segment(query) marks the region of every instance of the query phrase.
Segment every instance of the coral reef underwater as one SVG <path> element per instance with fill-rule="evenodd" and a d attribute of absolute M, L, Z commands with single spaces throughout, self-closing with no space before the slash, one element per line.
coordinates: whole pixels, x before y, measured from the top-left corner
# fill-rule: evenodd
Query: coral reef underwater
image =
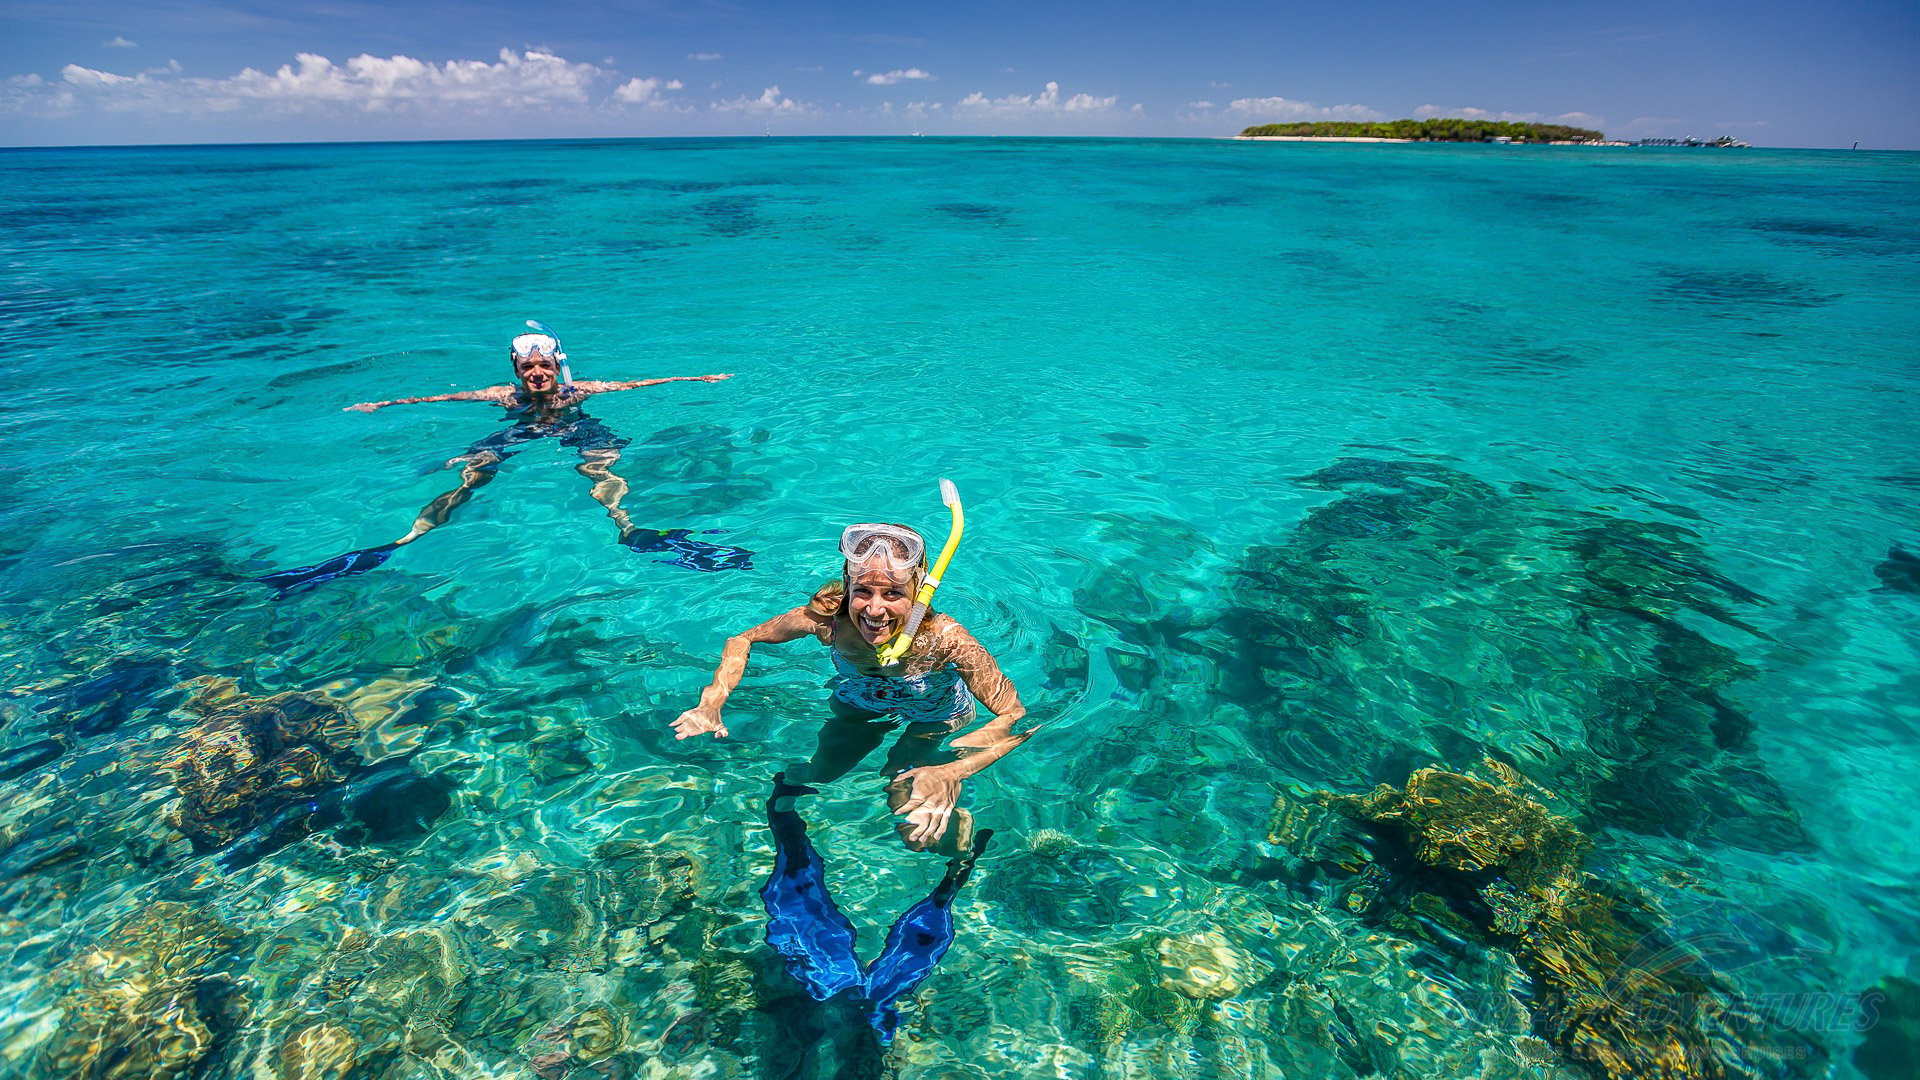
<path fill-rule="evenodd" d="M 1716 568 L 1704 544 L 1672 521 L 1562 504 L 1549 490 L 1480 480 L 1441 460 L 1349 457 L 1291 483 L 1320 501 L 1271 543 L 1226 550 L 1183 522 L 1144 511 L 1087 516 L 1108 557 L 1076 568 L 1070 609 L 1020 631 L 1039 674 L 1027 689 L 1035 716 L 1075 711 L 1077 726 L 981 782 L 976 812 L 1010 841 L 979 864 L 952 953 L 904 1006 L 899 1037 L 885 1056 L 855 1038 L 865 1023 L 801 995 L 762 943 L 755 889 L 773 861 L 758 811 L 772 749 L 674 748 L 653 718 L 710 658 L 666 635 L 608 631 L 608 599 L 541 602 L 476 617 L 455 590 L 410 589 L 399 566 L 275 606 L 243 584 L 256 568 L 208 542 L 143 552 L 132 575 L 105 558 L 45 569 L 7 609 L 17 629 L 0 661 L 0 902 L 12 1009 L 0 1023 L 0 1069 L 24 1077 L 604 1077 L 1480 1077 L 1485 1078 L 1816 1077 L 1843 1062 L 1878 1080 L 1911 1056 L 1912 973 L 1883 973 L 1879 1027 L 1797 1022 L 1769 1003 L 1806 986 L 1855 985 L 1807 942 L 1836 932 L 1815 904 L 1742 873 L 1808 853 L 1809 832 L 1766 764 L 1748 694 L 1769 647 L 1768 601 Z M 864 789 L 821 794 L 812 818 L 838 897 L 869 939 L 939 874 L 897 848 Z M 778 657 L 736 700 L 737 723 L 804 740 L 819 717 L 818 668 Z"/>

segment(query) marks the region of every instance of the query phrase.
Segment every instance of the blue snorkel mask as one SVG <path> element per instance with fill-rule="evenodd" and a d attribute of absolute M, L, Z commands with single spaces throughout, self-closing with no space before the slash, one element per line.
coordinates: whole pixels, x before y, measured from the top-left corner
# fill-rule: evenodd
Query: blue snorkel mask
<path fill-rule="evenodd" d="M 559 366 L 560 381 L 563 391 L 571 391 L 573 382 L 566 354 L 562 348 L 557 334 L 548 325 L 536 320 L 526 320 L 526 325 L 537 333 L 546 337 L 551 343 L 551 349 L 544 347 L 546 343 L 531 340 L 535 335 L 522 335 L 514 339 L 512 347 L 515 358 L 524 358 L 536 352 L 545 352 L 553 358 Z"/>

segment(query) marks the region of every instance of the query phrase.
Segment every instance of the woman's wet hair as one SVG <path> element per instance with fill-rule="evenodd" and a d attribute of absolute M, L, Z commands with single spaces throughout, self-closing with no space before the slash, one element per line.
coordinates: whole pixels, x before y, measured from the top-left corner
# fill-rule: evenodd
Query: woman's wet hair
<path fill-rule="evenodd" d="M 806 605 L 807 610 L 814 615 L 826 617 L 838 616 L 845 609 L 847 591 L 845 579 L 829 581 L 822 584 L 815 592 Z"/>

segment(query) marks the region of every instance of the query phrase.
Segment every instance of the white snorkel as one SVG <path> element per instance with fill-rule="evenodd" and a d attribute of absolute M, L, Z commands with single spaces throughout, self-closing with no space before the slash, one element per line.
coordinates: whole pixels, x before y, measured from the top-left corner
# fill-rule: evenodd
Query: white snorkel
<path fill-rule="evenodd" d="M 544 323 L 536 320 L 528 319 L 524 325 L 554 340 L 554 349 L 553 358 L 559 365 L 560 380 L 564 391 L 570 391 L 572 387 L 571 373 L 567 358 L 557 333 Z"/>

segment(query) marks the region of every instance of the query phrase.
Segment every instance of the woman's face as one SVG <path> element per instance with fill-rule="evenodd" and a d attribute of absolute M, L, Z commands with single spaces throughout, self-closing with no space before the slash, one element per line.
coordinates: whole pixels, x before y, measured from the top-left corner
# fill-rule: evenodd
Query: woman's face
<path fill-rule="evenodd" d="M 855 628 L 869 644 L 877 645 L 888 640 L 902 629 L 913 602 L 910 582 L 896 582 L 880 570 L 870 570 L 860 574 L 850 582 L 848 597 L 848 612 Z"/>

